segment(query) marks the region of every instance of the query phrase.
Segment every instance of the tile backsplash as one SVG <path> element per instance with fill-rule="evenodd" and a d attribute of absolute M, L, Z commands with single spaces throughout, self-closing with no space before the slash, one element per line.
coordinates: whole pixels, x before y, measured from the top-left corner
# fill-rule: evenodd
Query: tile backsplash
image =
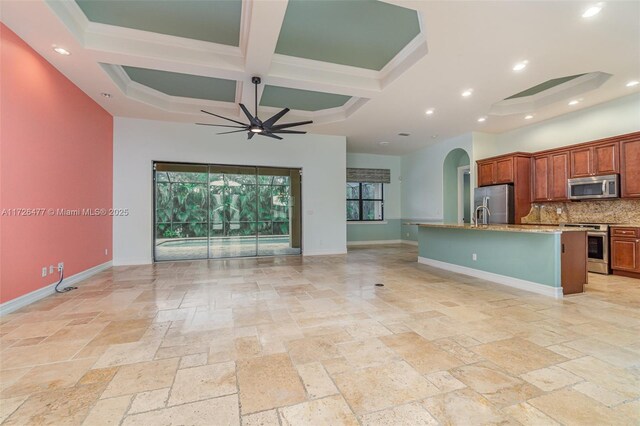
<path fill-rule="evenodd" d="M 557 202 L 533 203 L 530 211 L 528 215 L 522 219 L 522 223 L 537 224 L 555 224 L 567 222 L 572 223 L 614 223 L 634 225 L 640 226 L 640 200 L 620 199 L 614 200 L 599 200 L 575 202 Z M 558 209 L 562 209 L 559 214 Z"/>

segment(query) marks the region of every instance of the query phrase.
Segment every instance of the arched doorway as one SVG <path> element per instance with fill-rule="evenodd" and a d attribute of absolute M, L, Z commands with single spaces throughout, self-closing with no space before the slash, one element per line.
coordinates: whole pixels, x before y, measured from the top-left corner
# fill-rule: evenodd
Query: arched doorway
<path fill-rule="evenodd" d="M 471 216 L 471 207 L 470 158 L 468 154 L 464 149 L 456 148 L 449 152 L 446 157 L 443 164 L 443 218 L 445 223 L 469 223 Z"/>

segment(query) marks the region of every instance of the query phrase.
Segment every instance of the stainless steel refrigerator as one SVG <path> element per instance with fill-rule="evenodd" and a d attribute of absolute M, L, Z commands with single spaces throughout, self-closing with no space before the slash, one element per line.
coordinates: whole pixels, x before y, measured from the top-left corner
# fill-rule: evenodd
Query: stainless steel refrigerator
<path fill-rule="evenodd" d="M 511 224 L 515 223 L 513 186 L 509 185 L 495 185 L 476 188 L 474 192 L 474 209 L 472 212 L 472 218 L 478 206 L 484 206 L 489 209 L 490 215 L 486 214 L 486 209 L 480 209 L 477 213 L 478 224 Z"/>

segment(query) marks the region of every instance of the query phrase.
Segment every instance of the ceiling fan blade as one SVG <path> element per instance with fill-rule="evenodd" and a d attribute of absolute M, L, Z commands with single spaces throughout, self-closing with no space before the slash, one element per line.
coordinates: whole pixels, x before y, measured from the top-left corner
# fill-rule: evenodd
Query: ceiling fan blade
<path fill-rule="evenodd" d="M 236 128 L 240 128 L 245 129 L 248 127 L 244 125 L 242 126 L 237 126 L 225 125 L 221 125 L 205 123 L 195 123 L 196 125 L 211 126 L 219 127 Z"/>
<path fill-rule="evenodd" d="M 249 140 L 253 138 L 252 137 L 257 133 L 253 132 L 250 131 L 246 133 L 248 133 L 248 138 Z"/>
<path fill-rule="evenodd" d="M 309 120 L 310 121 L 304 121 L 298 122 L 288 123 L 277 125 L 271 127 L 272 130 L 277 130 L 284 129 L 289 127 L 293 127 L 303 125 L 310 124 L 314 122 Z"/>
<path fill-rule="evenodd" d="M 279 129 L 281 130 L 275 129 L 277 130 L 271 130 L 270 133 L 274 133 L 289 134 L 305 134 L 308 132 L 304 131 L 289 130 Z"/>
<path fill-rule="evenodd" d="M 243 130 L 238 130 L 225 132 L 217 133 L 217 135 L 221 135 L 233 133 L 245 132 L 247 130 L 245 129 L 241 129 Z"/>
<path fill-rule="evenodd" d="M 251 114 L 245 106 L 241 102 L 239 105 L 242 110 L 252 124 L 255 124 L 256 118 L 251 115 Z"/>
<path fill-rule="evenodd" d="M 201 110 L 201 112 L 227 120 L 241 125 L 246 126 L 246 124 L 233 119 L 227 118 L 214 113 L 209 112 L 204 110 Z"/>
<path fill-rule="evenodd" d="M 274 115 L 270 118 L 263 122 L 264 127 L 270 127 L 272 126 L 290 110 L 289 108 L 284 108 L 284 109 Z"/>
<path fill-rule="evenodd" d="M 258 135 L 268 137 L 274 138 L 280 140 L 284 139 L 283 138 L 271 133 L 263 132 L 261 133 L 257 133 Z"/>

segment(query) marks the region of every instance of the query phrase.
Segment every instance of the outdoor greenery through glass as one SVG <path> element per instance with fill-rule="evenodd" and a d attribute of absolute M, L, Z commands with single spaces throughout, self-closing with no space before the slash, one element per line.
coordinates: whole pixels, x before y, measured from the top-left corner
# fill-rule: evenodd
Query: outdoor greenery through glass
<path fill-rule="evenodd" d="M 176 238 L 221 237 L 267 235 L 280 235 L 284 236 L 289 234 L 289 206 L 290 180 L 289 176 L 271 176 L 267 175 L 187 172 L 156 172 L 156 238 L 167 239 Z"/>
<path fill-rule="evenodd" d="M 380 221 L 384 219 L 383 208 L 383 183 L 370 183 L 348 182 L 346 185 L 347 221 Z"/>

